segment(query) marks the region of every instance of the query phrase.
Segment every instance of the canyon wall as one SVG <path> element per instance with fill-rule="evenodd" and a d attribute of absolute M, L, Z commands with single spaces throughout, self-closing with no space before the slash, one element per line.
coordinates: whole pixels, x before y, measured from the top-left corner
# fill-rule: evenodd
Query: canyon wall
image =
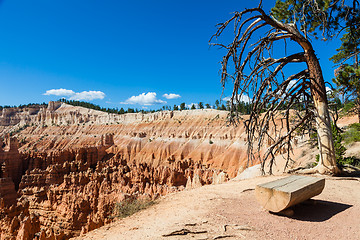
<path fill-rule="evenodd" d="M 7 109 L 0 116 L 0 162 L 1 166 L 0 177 L 0 239 L 67 239 L 94 229 L 112 221 L 114 216 L 113 209 L 114 204 L 130 198 L 154 199 L 166 194 L 207 184 L 218 183 L 236 176 L 239 170 L 246 168 L 247 160 L 244 127 L 227 126 L 227 112 L 214 110 L 165 111 L 148 114 L 137 113 L 120 115 L 111 114 L 55 102 L 50 102 L 47 108 Z"/>

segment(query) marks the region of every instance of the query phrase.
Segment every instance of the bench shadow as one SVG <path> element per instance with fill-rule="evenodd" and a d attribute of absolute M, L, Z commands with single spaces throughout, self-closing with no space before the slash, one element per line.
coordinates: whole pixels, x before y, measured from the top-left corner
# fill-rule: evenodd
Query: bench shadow
<path fill-rule="evenodd" d="M 311 204 L 307 203 L 301 203 L 296 205 L 291 208 L 294 212 L 293 216 L 290 217 L 290 218 L 302 221 L 317 222 L 321 222 L 325 221 L 353 206 L 353 205 L 321 200 L 312 200 Z"/>

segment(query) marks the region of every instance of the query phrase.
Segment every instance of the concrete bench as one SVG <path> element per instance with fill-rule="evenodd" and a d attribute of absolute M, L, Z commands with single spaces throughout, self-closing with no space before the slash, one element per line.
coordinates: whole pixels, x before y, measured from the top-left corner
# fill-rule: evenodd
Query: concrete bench
<path fill-rule="evenodd" d="M 306 176 L 296 175 L 292 175 L 292 176 L 266 183 L 257 185 L 255 189 L 255 193 L 257 201 L 266 209 L 272 212 L 276 213 L 284 210 L 292 206 L 302 202 L 315 196 L 320 194 L 324 188 L 325 184 L 325 179 L 321 178 Z"/>

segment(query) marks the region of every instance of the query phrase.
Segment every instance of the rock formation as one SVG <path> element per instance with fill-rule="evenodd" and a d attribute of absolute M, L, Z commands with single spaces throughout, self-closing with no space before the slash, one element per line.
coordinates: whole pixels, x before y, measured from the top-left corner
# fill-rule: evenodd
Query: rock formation
<path fill-rule="evenodd" d="M 75 107 L 62 103 L 50 102 L 47 108 L 21 109 L 6 109 L 0 117 L 0 136 L 4 136 L 0 149 L 0 239 L 64 239 L 87 232 L 112 221 L 114 204 L 130 197 L 138 197 L 152 199 L 173 192 L 208 184 L 225 182 L 228 178 L 235 177 L 239 169 L 244 169 L 247 165 L 246 147 L 243 127 L 226 126 L 227 112 L 214 110 L 166 111 L 147 114 L 140 113 L 119 115 L 105 113 L 79 107 Z"/>
<path fill-rule="evenodd" d="M 0 197 L 0 201 L 3 205 L 8 206 L 14 204 L 16 199 L 16 187 L 19 183 L 21 179 L 22 173 L 22 161 L 18 149 L 18 143 L 17 139 L 6 134 L 5 138 L 0 140 Z"/>

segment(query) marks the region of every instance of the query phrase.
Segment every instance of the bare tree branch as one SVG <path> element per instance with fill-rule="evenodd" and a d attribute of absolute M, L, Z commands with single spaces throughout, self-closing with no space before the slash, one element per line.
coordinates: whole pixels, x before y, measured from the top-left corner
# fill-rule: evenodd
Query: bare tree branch
<path fill-rule="evenodd" d="M 233 90 L 230 102 L 231 107 L 230 122 L 236 124 L 241 118 L 236 110 L 242 96 L 246 93 L 253 95 L 250 104 L 252 109 L 250 115 L 244 122 L 247 134 L 248 152 L 248 165 L 259 161 L 265 174 L 265 162 L 269 163 L 269 172 L 271 174 L 275 156 L 281 153 L 286 153 L 286 168 L 291 158 L 293 139 L 297 131 L 302 131 L 313 126 L 313 122 L 315 114 L 311 89 L 320 89 L 322 86 L 309 87 L 315 84 L 307 68 L 285 78 L 283 71 L 289 64 L 307 62 L 307 51 L 313 51 L 310 42 L 298 30 L 294 24 L 285 24 L 267 15 L 262 9 L 258 7 L 235 13 L 233 17 L 218 26 L 218 30 L 211 39 L 218 39 L 230 23 L 234 21 L 234 39 L 228 44 L 210 43 L 225 48 L 227 52 L 222 61 L 221 76 L 221 82 L 224 88 L 229 80 L 233 83 Z M 283 57 L 278 57 L 278 53 L 274 51 L 275 43 L 280 40 L 288 41 L 293 40 L 301 46 L 304 52 L 296 53 Z M 252 38 L 257 35 L 261 36 L 257 41 Z M 268 149 L 263 152 L 265 145 Z"/>

